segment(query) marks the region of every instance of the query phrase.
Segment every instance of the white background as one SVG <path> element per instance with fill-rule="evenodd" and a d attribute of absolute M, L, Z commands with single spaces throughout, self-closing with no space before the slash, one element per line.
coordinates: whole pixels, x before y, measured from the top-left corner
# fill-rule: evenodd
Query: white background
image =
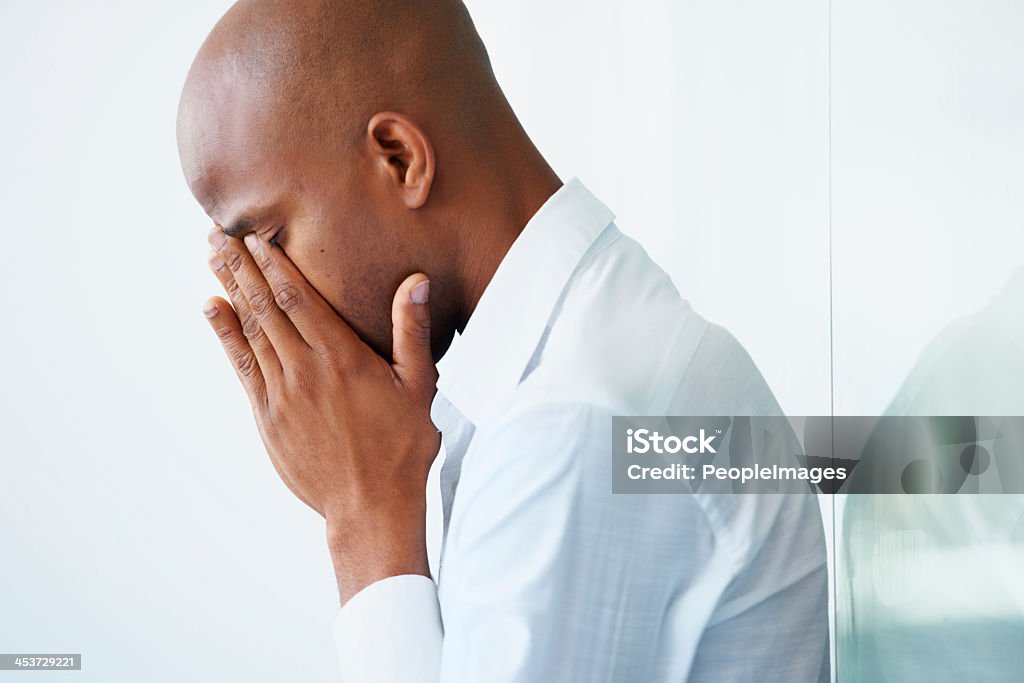
<path fill-rule="evenodd" d="M 173 140 L 177 95 L 194 52 L 229 2 L 46 1 L 0 6 L 3 251 L 0 273 L 0 652 L 82 652 L 86 670 L 54 680 L 335 680 L 329 628 L 337 603 L 320 520 L 280 485 L 259 443 L 245 400 L 199 310 L 217 286 L 205 267 L 207 220 L 186 191 Z M 507 94 L 532 136 L 564 179 L 578 174 L 617 214 L 620 228 L 641 240 L 701 313 L 731 329 L 748 348 L 790 414 L 873 413 L 884 409 L 925 343 L 952 319 L 981 307 L 1024 258 L 1022 210 L 1024 11 L 1017 1 L 824 1 L 614 0 L 470 0 L 470 6 Z"/>

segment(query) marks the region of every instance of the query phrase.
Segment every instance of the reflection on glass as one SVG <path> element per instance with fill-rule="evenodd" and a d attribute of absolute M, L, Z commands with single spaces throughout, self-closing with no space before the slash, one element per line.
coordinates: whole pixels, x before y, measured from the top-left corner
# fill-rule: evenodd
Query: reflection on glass
<path fill-rule="evenodd" d="M 837 681 L 901 682 L 1024 681 L 1024 495 L 981 493 L 949 495 L 854 495 L 845 500 L 836 555 Z M 889 415 L 1024 415 L 1024 267 L 1020 267 L 1000 294 L 987 306 L 972 316 L 953 322 L 925 348 L 885 414 Z M 1002 434 L 989 453 L 972 453 L 961 462 L 970 478 L 982 481 L 987 471 L 1001 462 L 1019 466 L 1023 434 Z M 892 453 L 864 453 L 865 466 L 871 458 L 892 457 Z"/>

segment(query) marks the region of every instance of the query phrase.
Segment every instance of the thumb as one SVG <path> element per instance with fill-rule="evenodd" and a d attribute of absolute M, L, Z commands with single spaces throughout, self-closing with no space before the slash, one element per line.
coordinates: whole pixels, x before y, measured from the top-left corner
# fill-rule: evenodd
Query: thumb
<path fill-rule="evenodd" d="M 392 309 L 393 331 L 393 370 L 402 382 L 408 386 L 425 390 L 434 388 L 437 378 L 437 371 L 432 357 L 430 315 L 428 302 L 430 285 L 429 279 L 423 273 L 416 273 L 406 278 L 396 292 Z"/>

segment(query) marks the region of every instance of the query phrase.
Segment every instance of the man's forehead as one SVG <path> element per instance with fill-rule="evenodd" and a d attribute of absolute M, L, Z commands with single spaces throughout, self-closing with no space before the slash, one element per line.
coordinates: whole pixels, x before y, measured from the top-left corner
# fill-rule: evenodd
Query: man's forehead
<path fill-rule="evenodd" d="M 271 169 L 264 164 L 253 164 L 249 155 L 238 150 L 227 158 L 218 160 L 195 158 L 186 169 L 190 190 L 207 215 L 230 234 L 244 234 L 263 222 L 268 214 L 276 210 L 282 188 L 278 186 L 276 174 L 270 176 Z"/>
<path fill-rule="evenodd" d="M 195 77 L 183 96 L 178 115 L 178 146 L 184 172 L 194 195 L 207 210 L 235 191 L 231 186 L 239 178 L 251 178 L 267 170 L 265 146 L 273 139 L 257 106 L 235 85 L 225 85 L 211 78 Z"/>
<path fill-rule="evenodd" d="M 307 156 L 274 126 L 275 120 L 244 96 L 215 95 L 217 88 L 206 90 L 197 87 L 183 104 L 179 122 L 179 148 L 186 177 L 193 195 L 207 214 L 230 235 L 247 233 L 270 220 L 283 202 L 302 190 L 303 180 L 309 173 Z"/>

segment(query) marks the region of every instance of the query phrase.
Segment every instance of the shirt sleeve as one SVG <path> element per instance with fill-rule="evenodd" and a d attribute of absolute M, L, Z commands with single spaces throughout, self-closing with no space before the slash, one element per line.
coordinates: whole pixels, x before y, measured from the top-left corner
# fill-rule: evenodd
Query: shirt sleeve
<path fill-rule="evenodd" d="M 333 627 L 333 636 L 344 683 L 433 683 L 439 678 L 443 634 L 436 585 L 432 579 L 419 575 L 402 575 L 382 579 L 361 590 L 346 603 L 336 617 Z"/>

